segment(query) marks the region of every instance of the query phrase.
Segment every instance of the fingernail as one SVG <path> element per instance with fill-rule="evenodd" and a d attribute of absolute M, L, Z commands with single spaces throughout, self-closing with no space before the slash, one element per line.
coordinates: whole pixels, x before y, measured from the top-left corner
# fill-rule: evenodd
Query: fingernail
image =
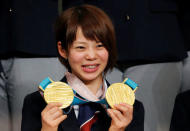
<path fill-rule="evenodd" d="M 116 104 L 113 106 L 118 106 L 120 104 Z"/>

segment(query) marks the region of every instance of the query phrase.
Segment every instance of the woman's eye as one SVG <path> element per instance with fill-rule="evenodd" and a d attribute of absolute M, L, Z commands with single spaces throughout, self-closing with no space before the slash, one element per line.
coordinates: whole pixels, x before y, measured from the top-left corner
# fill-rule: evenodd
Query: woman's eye
<path fill-rule="evenodd" d="M 104 47 L 104 45 L 102 44 L 98 44 L 97 47 Z"/>
<path fill-rule="evenodd" d="M 75 47 L 78 49 L 84 49 L 86 47 L 80 46 Z"/>

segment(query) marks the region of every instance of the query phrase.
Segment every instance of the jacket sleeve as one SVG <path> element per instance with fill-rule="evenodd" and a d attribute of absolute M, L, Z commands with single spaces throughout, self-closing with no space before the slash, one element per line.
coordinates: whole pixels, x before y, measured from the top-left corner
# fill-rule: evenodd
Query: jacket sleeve
<path fill-rule="evenodd" d="M 132 121 L 126 129 L 125 131 L 144 131 L 144 116 L 145 112 L 144 111 L 144 107 L 142 103 L 136 100 L 134 106 L 133 116 L 133 120 Z"/>
<path fill-rule="evenodd" d="M 44 108 L 45 107 L 45 103 L 41 96 L 40 96 L 39 92 L 34 93 L 36 94 L 32 94 L 25 97 L 22 111 L 22 116 L 21 131 L 40 131 L 41 129 L 41 112 Z"/>

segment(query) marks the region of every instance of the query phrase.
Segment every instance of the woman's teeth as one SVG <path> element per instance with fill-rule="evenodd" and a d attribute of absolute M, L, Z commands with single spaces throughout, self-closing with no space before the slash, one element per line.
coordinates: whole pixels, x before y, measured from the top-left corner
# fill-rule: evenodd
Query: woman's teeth
<path fill-rule="evenodd" d="M 89 66 L 86 66 L 84 67 L 92 69 L 96 67 L 95 65 L 91 66 L 93 65 Z"/>

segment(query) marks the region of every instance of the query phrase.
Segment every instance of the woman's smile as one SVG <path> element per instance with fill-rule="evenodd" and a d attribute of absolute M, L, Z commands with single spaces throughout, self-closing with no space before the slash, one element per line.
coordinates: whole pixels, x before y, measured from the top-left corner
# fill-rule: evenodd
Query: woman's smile
<path fill-rule="evenodd" d="M 99 64 L 92 64 L 88 65 L 82 65 L 82 69 L 84 72 L 91 73 L 96 72 L 98 70 Z"/>

